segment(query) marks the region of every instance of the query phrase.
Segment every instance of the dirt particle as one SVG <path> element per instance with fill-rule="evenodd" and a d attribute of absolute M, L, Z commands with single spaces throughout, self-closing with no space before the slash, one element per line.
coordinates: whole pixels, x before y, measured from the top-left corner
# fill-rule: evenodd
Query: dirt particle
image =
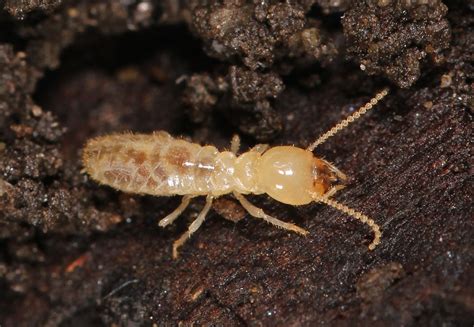
<path fill-rule="evenodd" d="M 389 5 L 391 2 L 391 0 L 379 0 L 378 2 L 378 6 L 380 7 L 384 7 Z"/>
<path fill-rule="evenodd" d="M 11 184 L 1 179 L 0 180 L 0 196 L 3 196 L 5 193 L 12 192 L 14 188 Z"/>
<path fill-rule="evenodd" d="M 40 109 L 42 108 L 36 105 L 33 105 L 32 109 L 32 113 L 34 117 L 40 117 L 43 113 L 42 109 Z"/>
<path fill-rule="evenodd" d="M 441 88 L 446 88 L 450 86 L 452 82 L 452 78 L 450 74 L 445 74 L 441 76 L 441 85 L 440 83 Z"/>
<path fill-rule="evenodd" d="M 33 128 L 29 126 L 23 125 L 11 125 L 10 128 L 13 132 L 14 131 L 17 136 L 18 137 L 22 138 L 23 137 L 31 135 L 33 132 Z"/>
<path fill-rule="evenodd" d="M 433 102 L 431 101 L 427 101 L 423 103 L 423 106 L 427 109 L 429 110 L 430 109 L 433 107 Z"/>

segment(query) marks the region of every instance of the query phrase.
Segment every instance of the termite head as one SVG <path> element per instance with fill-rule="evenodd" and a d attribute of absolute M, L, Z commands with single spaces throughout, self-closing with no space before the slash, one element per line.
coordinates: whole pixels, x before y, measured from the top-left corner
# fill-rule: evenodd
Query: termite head
<path fill-rule="evenodd" d="M 263 154 L 260 161 L 259 184 L 260 188 L 271 197 L 280 202 L 292 205 L 303 205 L 314 201 L 316 195 L 321 196 L 330 190 L 333 186 L 342 184 L 345 180 L 346 176 L 330 163 L 324 160 L 315 157 L 312 152 L 300 148 L 289 146 L 279 146 L 270 149 Z"/>

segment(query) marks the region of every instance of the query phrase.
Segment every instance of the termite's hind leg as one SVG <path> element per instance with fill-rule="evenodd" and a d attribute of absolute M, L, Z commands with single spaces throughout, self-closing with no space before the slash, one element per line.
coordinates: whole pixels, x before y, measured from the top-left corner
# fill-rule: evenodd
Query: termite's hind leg
<path fill-rule="evenodd" d="M 232 138 L 231 143 L 231 152 L 236 155 L 237 155 L 238 152 L 240 148 L 240 143 L 241 143 L 239 135 L 235 134 Z"/>
<path fill-rule="evenodd" d="M 193 198 L 193 196 L 185 195 L 187 196 L 183 196 L 181 203 L 175 210 L 165 217 L 159 221 L 159 225 L 160 227 L 164 227 L 172 223 L 175 219 L 179 217 L 184 210 L 186 209 L 190 202 L 191 198 Z"/>
<path fill-rule="evenodd" d="M 234 195 L 240 203 L 247 211 L 251 215 L 256 218 L 260 218 L 278 227 L 298 233 L 306 236 L 309 232 L 293 224 L 285 222 L 266 214 L 262 209 L 255 206 L 251 203 L 242 195 L 238 193 L 234 192 Z"/>
<path fill-rule="evenodd" d="M 213 198 L 210 194 L 206 198 L 206 203 L 202 210 L 198 216 L 189 227 L 187 231 L 178 239 L 173 243 L 173 259 L 176 259 L 178 256 L 178 248 L 182 246 L 185 242 L 202 224 L 212 205 Z"/>

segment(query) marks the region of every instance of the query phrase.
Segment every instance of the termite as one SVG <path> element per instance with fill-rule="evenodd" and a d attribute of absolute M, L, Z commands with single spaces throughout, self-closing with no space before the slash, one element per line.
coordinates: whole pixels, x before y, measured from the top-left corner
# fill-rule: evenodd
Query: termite
<path fill-rule="evenodd" d="M 345 128 L 371 109 L 384 97 L 388 94 L 388 89 L 384 89 L 373 97 L 370 101 L 322 135 L 305 149 L 293 146 L 280 146 L 270 147 L 266 144 L 258 144 L 246 152 L 238 155 L 240 140 L 237 134 L 231 141 L 231 151 L 219 152 L 215 146 L 203 146 L 170 136 L 167 132 L 161 131 L 150 134 L 137 134 L 127 133 L 107 135 L 88 140 L 83 152 L 83 161 L 85 170 L 95 181 L 125 192 L 161 196 L 183 195 L 181 203 L 172 213 L 159 221 L 159 226 L 164 227 L 172 223 L 188 206 L 192 198 L 199 196 L 206 196 L 206 202 L 202 210 L 183 235 L 173 243 L 172 258 L 178 258 L 178 250 L 184 243 L 202 224 L 212 205 L 214 199 L 223 195 L 232 193 L 251 216 L 262 219 L 278 227 L 304 235 L 308 235 L 308 231 L 291 223 L 284 222 L 265 213 L 262 209 L 255 206 L 243 196 L 249 194 L 266 194 L 277 201 L 294 206 L 304 205 L 314 202 L 320 202 L 332 207 L 370 226 L 375 236 L 368 247 L 371 251 L 378 245 L 382 234 L 378 225 L 369 217 L 332 199 L 335 193 L 344 187 L 343 183 L 347 179 L 346 175 L 329 162 L 313 155 L 314 149 Z"/>

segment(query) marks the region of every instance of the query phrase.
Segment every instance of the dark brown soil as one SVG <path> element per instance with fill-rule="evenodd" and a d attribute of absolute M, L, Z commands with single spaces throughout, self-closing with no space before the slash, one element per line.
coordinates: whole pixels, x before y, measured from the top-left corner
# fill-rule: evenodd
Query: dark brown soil
<path fill-rule="evenodd" d="M 474 322 L 473 116 L 474 110 L 474 2 L 457 0 L 408 1 L 398 0 L 198 1 L 149 0 L 137 1 L 15 1 L 5 0 L 0 8 L 0 326 L 166 326 L 171 325 L 354 326 L 472 326 Z M 182 248 L 179 260 L 171 260 L 171 243 L 182 234 L 204 203 L 198 199 L 173 226 L 161 230 L 156 221 L 175 208 L 180 199 L 129 195 L 96 184 L 81 172 L 81 148 L 88 138 L 111 132 L 164 130 L 200 142 L 227 148 L 234 133 L 243 135 L 243 150 L 259 142 L 305 146 L 387 85 L 391 93 L 370 113 L 316 150 L 351 177 L 348 187 L 337 195 L 336 199 L 373 217 L 383 228 L 382 243 L 371 253 L 367 248 L 373 233 L 365 226 L 319 203 L 301 207 L 285 206 L 265 196 L 250 196 L 251 201 L 283 220 L 292 221 L 310 231 L 308 238 L 288 233 L 246 216 L 230 197 L 221 200 L 202 227 Z"/>

